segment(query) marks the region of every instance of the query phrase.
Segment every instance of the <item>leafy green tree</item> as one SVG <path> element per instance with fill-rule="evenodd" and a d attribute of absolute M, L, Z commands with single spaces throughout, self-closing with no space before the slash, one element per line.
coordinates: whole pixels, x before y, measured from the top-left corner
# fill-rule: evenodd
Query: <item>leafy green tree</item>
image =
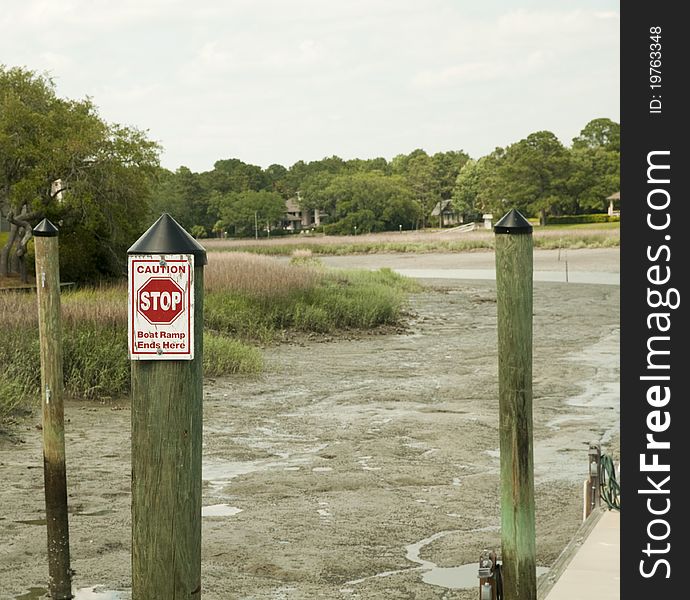
<path fill-rule="evenodd" d="M 500 215 L 506 211 L 507 200 L 505 193 L 505 184 L 501 176 L 501 168 L 504 163 L 506 150 L 498 146 L 492 153 L 479 159 L 473 167 L 464 175 L 462 192 L 466 200 L 472 202 L 466 207 L 469 211 L 474 210 L 479 214 L 489 213 Z M 456 193 L 460 193 L 459 189 Z"/>
<path fill-rule="evenodd" d="M 434 167 L 433 159 L 422 150 L 419 149 L 414 151 L 408 156 L 406 161 L 405 176 L 414 197 L 418 204 L 419 208 L 418 212 L 421 222 L 421 228 L 426 227 L 427 220 L 434 207 L 441 199 L 441 189 L 440 182 L 437 178 Z"/>
<path fill-rule="evenodd" d="M 618 152 L 608 151 L 603 148 L 593 149 L 575 149 L 571 151 L 572 172 L 568 182 L 570 193 L 577 201 L 580 210 L 587 212 L 591 211 L 600 212 L 605 210 L 608 204 L 607 197 L 613 193 L 620 190 L 620 156 Z"/>
<path fill-rule="evenodd" d="M 600 211 L 605 210 L 608 196 L 615 192 L 620 190 L 620 125 L 608 119 L 595 119 L 587 124 L 580 133 L 573 141 L 571 152 L 572 169 L 568 185 L 572 196 L 577 199 L 580 210 L 588 210 Z"/>
<path fill-rule="evenodd" d="M 168 213 L 183 226 L 190 233 L 193 227 L 198 226 L 204 227 L 208 234 L 214 222 L 213 214 L 209 214 L 208 207 L 209 198 L 211 194 L 202 184 L 202 179 L 200 175 L 191 171 L 188 167 L 181 166 L 174 173 L 160 168 L 157 179 L 157 183 L 152 193 L 151 208 L 152 218 L 156 218 L 164 212 Z"/>
<path fill-rule="evenodd" d="M 332 233 L 353 234 L 357 226 L 357 233 L 364 233 L 387 230 L 397 230 L 401 224 L 407 230 L 416 223 L 419 208 L 404 178 L 400 176 L 386 176 L 376 171 L 372 172 L 359 172 L 349 175 L 341 175 L 333 178 L 324 192 L 335 206 L 334 223 L 328 226 L 328 231 Z"/>
<path fill-rule="evenodd" d="M 259 166 L 248 164 L 236 158 L 219 160 L 214 163 L 214 170 L 201 174 L 202 184 L 207 190 L 214 190 L 224 194 L 231 192 L 258 191 L 270 187 L 270 181 L 264 171 Z"/>
<path fill-rule="evenodd" d="M 477 221 L 481 216 L 482 212 L 478 197 L 482 181 L 482 172 L 484 169 L 484 163 L 482 158 L 480 161 L 468 160 L 459 171 L 452 193 L 453 205 L 457 211 L 461 213 L 465 221 Z"/>
<path fill-rule="evenodd" d="M 313 211 L 317 209 L 325 211 L 332 216 L 335 212 L 335 198 L 332 193 L 329 193 L 330 185 L 336 175 L 323 171 L 305 177 L 299 191 L 299 202 L 300 208 L 304 211 Z"/>
<path fill-rule="evenodd" d="M 279 193 L 286 201 L 290 196 L 290 192 L 287 179 L 288 171 L 284 166 L 277 164 L 272 164 L 264 172 L 267 183 L 267 190 Z"/>
<path fill-rule="evenodd" d="M 501 200 L 506 199 L 505 210 L 514 207 L 520 209 L 530 215 L 539 214 L 541 224 L 546 224 L 547 214 L 560 214 L 574 210 L 575 204 L 568 192 L 568 181 L 571 169 L 570 156 L 566 149 L 554 134 L 548 131 L 538 131 L 508 147 L 499 164 L 494 183 L 495 191 Z"/>
<path fill-rule="evenodd" d="M 608 118 L 599 118 L 591 121 L 583 128 L 578 136 L 573 139 L 572 144 L 572 148 L 578 150 L 587 148 L 592 149 L 596 149 L 600 148 L 609 151 L 620 153 L 620 125 Z"/>
<path fill-rule="evenodd" d="M 433 171 L 438 187 L 441 199 L 446 200 L 452 197 L 456 181 L 460 171 L 469 159 L 469 155 L 462 151 L 449 151 L 435 153 L 432 157 Z"/>
<path fill-rule="evenodd" d="M 347 171 L 351 173 L 358 172 L 368 172 L 377 171 L 383 174 L 388 175 L 392 174 L 392 170 L 390 165 L 383 156 L 371 159 L 351 159 L 346 162 Z"/>
<path fill-rule="evenodd" d="M 273 228 L 279 223 L 285 212 L 285 203 L 280 194 L 264 190 L 258 191 L 233 192 L 225 195 L 214 195 L 213 202 L 220 215 L 220 219 L 224 226 L 232 228 L 237 236 L 253 235 L 265 230 Z"/>
<path fill-rule="evenodd" d="M 0 67 L 0 211 L 10 224 L 8 240 L 0 252 L 0 276 L 17 269 L 26 280 L 26 254 L 32 226 L 46 216 L 61 227 L 61 273 L 65 279 L 89 279 L 121 273 L 126 257 L 126 249 L 141 231 L 147 217 L 150 181 L 158 164 L 159 147 L 140 130 L 105 123 L 90 100 L 67 100 L 56 97 L 53 81 L 28 69 Z"/>
<path fill-rule="evenodd" d="M 419 222 L 417 225 L 425 226 L 432 211 L 439 201 L 448 199 L 452 197 L 458 174 L 465 163 L 469 160 L 469 156 L 463 151 L 457 151 L 439 152 L 430 157 L 423 149 L 416 149 L 407 155 L 401 154 L 394 157 L 391 162 L 390 167 L 391 172 L 405 177 L 418 205 Z"/>

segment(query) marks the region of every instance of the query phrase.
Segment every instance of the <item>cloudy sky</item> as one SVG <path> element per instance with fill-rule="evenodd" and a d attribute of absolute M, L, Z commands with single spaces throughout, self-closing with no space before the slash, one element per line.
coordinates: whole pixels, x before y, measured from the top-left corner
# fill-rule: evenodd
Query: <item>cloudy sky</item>
<path fill-rule="evenodd" d="M 216 159 L 235 158 L 265 167 L 275 162 L 285 166 L 333 155 L 348 158 L 392 157 L 421 147 L 427 151 L 466 150 L 474 159 L 540 130 L 551 130 L 567 145 L 592 118 L 607 117 L 619 122 L 620 9 L 618 0 L 477 0 L 291 0 L 2 0 L 0 19 L 0 62 L 8 67 L 21 66 L 51 75 L 62 98 L 92 98 L 104 120 L 142 128 L 163 145 L 162 165 L 172 170 L 184 165 L 195 171 L 211 170 Z"/>

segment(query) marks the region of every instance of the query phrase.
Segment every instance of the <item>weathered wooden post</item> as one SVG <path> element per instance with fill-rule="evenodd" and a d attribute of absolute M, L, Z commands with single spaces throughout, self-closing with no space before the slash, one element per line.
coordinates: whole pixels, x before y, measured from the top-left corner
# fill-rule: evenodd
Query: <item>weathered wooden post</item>
<path fill-rule="evenodd" d="M 49 569 L 49 593 L 54 600 L 72 599 L 67 500 L 63 392 L 64 388 L 60 298 L 58 230 L 49 220 L 44 219 L 32 230 L 35 237 L 35 260 L 38 306 L 41 372 L 41 389 L 44 477 L 46 510 L 48 563 Z"/>
<path fill-rule="evenodd" d="M 502 564 L 504 600 L 536 600 L 536 558 L 533 460 L 532 375 L 533 242 L 531 225 L 519 212 L 512 209 L 494 227 L 495 239 L 498 333 L 500 463 Z"/>
<path fill-rule="evenodd" d="M 169 214 L 163 214 L 128 251 L 129 275 L 129 352 L 132 362 L 132 600 L 173 599 L 195 600 L 201 598 L 201 477 L 202 453 L 203 268 L 207 261 L 205 251 Z"/>

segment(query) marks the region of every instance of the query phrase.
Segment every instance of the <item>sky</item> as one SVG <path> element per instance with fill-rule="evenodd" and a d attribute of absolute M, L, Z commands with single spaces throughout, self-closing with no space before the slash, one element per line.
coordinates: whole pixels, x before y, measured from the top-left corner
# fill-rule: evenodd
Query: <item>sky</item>
<path fill-rule="evenodd" d="M 0 64 L 22 67 L 52 76 L 59 97 L 74 99 L 92 98 L 103 120 L 142 129 L 162 146 L 161 165 L 173 171 L 183 165 L 197 172 L 211 170 L 216 160 L 233 158 L 264 167 L 277 163 L 285 166 L 335 155 L 345 159 L 383 157 L 387 160 L 420 147 L 429 153 L 462 149 L 475 159 L 541 130 L 551 130 L 566 146 L 591 119 L 605 117 L 620 123 L 620 4 L 610 0 L 475 0 L 290 0 L 2 0 L 0 19 Z"/>

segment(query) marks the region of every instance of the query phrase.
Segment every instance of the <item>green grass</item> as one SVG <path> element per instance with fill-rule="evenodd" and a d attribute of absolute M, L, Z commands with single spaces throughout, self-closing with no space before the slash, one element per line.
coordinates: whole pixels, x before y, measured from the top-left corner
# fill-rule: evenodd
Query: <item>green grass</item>
<path fill-rule="evenodd" d="M 256 243 L 245 241 L 229 241 L 208 243 L 214 252 L 243 252 L 261 255 L 290 256 L 299 253 L 321 256 L 384 253 L 407 253 L 462 252 L 481 250 L 492 250 L 494 246 L 494 234 L 488 230 L 479 229 L 468 233 L 462 233 L 450 231 L 426 232 L 410 232 L 406 234 L 371 234 L 358 239 L 351 236 L 324 236 L 306 239 L 294 239 L 289 242 L 275 240 Z M 534 245 L 538 248 L 595 248 L 620 246 L 620 222 L 607 223 L 534 226 Z"/>
<path fill-rule="evenodd" d="M 207 332 L 204 335 L 204 348 L 203 365 L 204 375 L 212 377 L 233 374 L 249 374 L 258 373 L 263 370 L 263 358 L 261 352 L 256 348 L 236 340 Z"/>
<path fill-rule="evenodd" d="M 243 246 L 242 251 L 261 255 L 274 256 L 289 256 L 296 250 L 308 251 L 314 255 L 329 256 L 337 256 L 359 254 L 394 253 L 464 252 L 479 250 L 491 250 L 495 247 L 493 238 L 472 240 L 406 243 L 359 243 L 337 244 L 313 244 L 257 246 Z M 593 233 L 583 233 L 577 236 L 570 235 L 562 238 L 542 237 L 536 233 L 534 237 L 534 247 L 539 248 L 589 248 L 616 247 L 620 245 L 620 239 L 609 235 Z M 570 225 L 561 227 L 574 228 L 578 225 Z M 549 232 L 557 232 L 556 226 Z"/>
<path fill-rule="evenodd" d="M 19 408 L 25 406 L 28 402 L 38 391 L 40 384 L 40 369 L 37 373 L 36 365 L 40 362 L 39 356 L 38 331 L 35 337 L 31 336 L 32 331 L 27 332 L 22 328 L 8 328 L 2 327 L 0 335 L 0 364 L 3 368 L 0 372 L 0 425 Z"/>
<path fill-rule="evenodd" d="M 566 224 L 550 225 L 540 227 L 540 230 L 547 231 L 553 231 L 576 230 L 584 231 L 591 230 L 620 230 L 620 221 L 616 221 L 614 222 L 592 223 Z"/>
<path fill-rule="evenodd" d="M 209 275 L 204 306 L 204 345 L 203 368 L 206 376 L 259 373 L 263 368 L 263 357 L 256 344 L 275 342 L 294 332 L 331 332 L 341 329 L 367 329 L 400 321 L 406 293 L 419 289 L 419 285 L 387 269 L 376 272 L 327 272 L 311 261 L 309 266 L 285 264 L 265 257 L 225 255 L 219 262 L 209 259 Z M 66 395 L 86 399 L 105 399 L 128 395 L 130 386 L 130 361 L 127 354 L 127 289 L 124 285 L 71 291 L 62 293 L 63 365 Z M 0 296 L 0 398 L 0 424 L 19 408 L 37 401 L 40 384 L 40 367 L 36 299 L 33 293 L 3 292 Z"/>
<path fill-rule="evenodd" d="M 492 240 L 477 239 L 473 240 L 422 242 L 356 242 L 323 244 L 316 242 L 312 243 L 306 242 L 298 244 L 282 245 L 277 244 L 265 245 L 242 245 L 241 251 L 263 255 L 274 256 L 290 256 L 296 251 L 302 251 L 309 252 L 315 255 L 341 255 L 387 253 L 416 253 L 439 252 L 458 252 L 492 248 L 493 244 Z M 234 252 L 238 249 L 231 246 L 218 250 Z"/>
<path fill-rule="evenodd" d="M 362 271 L 323 272 L 312 287 L 296 288 L 285 294 L 267 296 L 262 294 L 250 295 L 241 292 L 225 290 L 209 293 L 205 300 L 205 322 L 212 331 L 250 341 L 270 342 L 286 331 L 327 333 L 342 329 L 370 329 L 378 326 L 393 324 L 399 321 L 406 294 L 419 289 L 418 284 L 395 273 L 388 268 L 376 272 Z"/>

